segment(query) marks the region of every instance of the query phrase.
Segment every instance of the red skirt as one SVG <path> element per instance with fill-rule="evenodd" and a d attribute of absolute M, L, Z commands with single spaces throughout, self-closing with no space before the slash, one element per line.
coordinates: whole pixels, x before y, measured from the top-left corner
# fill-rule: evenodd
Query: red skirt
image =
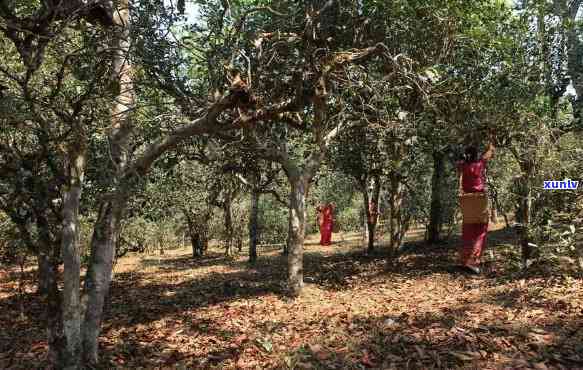
<path fill-rule="evenodd" d="M 478 267 L 481 260 L 481 256 L 486 245 L 486 240 L 488 227 L 488 223 L 473 224 L 462 224 L 462 244 L 459 251 L 460 262 L 462 265 Z"/>
<path fill-rule="evenodd" d="M 333 226 L 331 222 L 327 223 L 323 223 L 325 224 L 320 227 L 320 231 L 321 235 L 320 245 L 330 245 L 331 243 L 331 239 Z"/>

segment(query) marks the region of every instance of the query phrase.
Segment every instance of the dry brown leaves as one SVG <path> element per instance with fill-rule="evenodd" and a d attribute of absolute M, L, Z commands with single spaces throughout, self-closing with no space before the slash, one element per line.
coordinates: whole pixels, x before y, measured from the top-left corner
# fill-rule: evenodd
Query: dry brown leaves
<path fill-rule="evenodd" d="M 396 269 L 387 270 L 383 254 L 365 256 L 350 242 L 322 248 L 311 239 L 307 243 L 305 261 L 306 288 L 300 299 L 288 300 L 283 293 L 281 282 L 285 277 L 285 259 L 276 251 L 266 252 L 255 267 L 248 267 L 244 257 L 228 259 L 216 254 L 193 261 L 188 250 L 174 250 L 161 257 L 125 257 L 117 267 L 101 339 L 102 363 L 104 367 L 259 369 L 268 368 L 333 369 L 524 368 L 546 369 L 583 367 L 583 280 L 564 276 L 517 276 L 504 261 L 499 261 L 497 278 L 471 278 L 446 272 L 446 267 L 454 260 L 453 251 L 442 246 L 413 251 L 402 257 Z M 33 275 L 29 275 L 24 296 L 17 295 L 16 275 L 4 273 L 0 277 L 0 312 L 3 328 L 0 334 L 0 368 L 45 366 L 46 345 L 42 320 L 42 303 L 33 293 Z M 24 307 L 24 321 L 18 320 L 20 307 Z"/>

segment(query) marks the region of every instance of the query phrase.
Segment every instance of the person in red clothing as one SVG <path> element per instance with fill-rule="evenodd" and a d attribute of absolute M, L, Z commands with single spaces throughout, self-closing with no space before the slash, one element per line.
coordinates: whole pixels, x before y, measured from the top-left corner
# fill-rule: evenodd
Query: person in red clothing
<path fill-rule="evenodd" d="M 324 223 L 323 222 L 323 210 L 325 206 L 324 204 L 320 203 L 316 208 L 316 222 L 320 232 L 321 236 L 320 244 L 322 244 L 322 235 Z"/>
<path fill-rule="evenodd" d="M 330 203 L 332 204 L 321 205 L 317 207 L 318 217 L 318 222 L 321 236 L 320 245 L 326 246 L 331 244 L 331 239 L 333 227 L 333 212 L 335 207 L 334 203 Z"/>
<path fill-rule="evenodd" d="M 468 201 L 473 202 L 468 206 L 468 202 L 462 209 L 464 221 L 462 227 L 462 244 L 459 250 L 459 257 L 461 265 L 465 270 L 476 274 L 480 273 L 481 256 L 486 244 L 486 239 L 488 227 L 486 188 L 486 181 L 485 174 L 487 161 L 493 157 L 495 149 L 491 139 L 486 150 L 482 156 L 478 158 L 478 152 L 476 148 L 472 146 L 468 146 L 465 150 L 464 159 L 458 166 L 459 176 L 459 187 L 460 201 Z M 475 218 L 474 214 L 485 214 L 487 217 Z"/>

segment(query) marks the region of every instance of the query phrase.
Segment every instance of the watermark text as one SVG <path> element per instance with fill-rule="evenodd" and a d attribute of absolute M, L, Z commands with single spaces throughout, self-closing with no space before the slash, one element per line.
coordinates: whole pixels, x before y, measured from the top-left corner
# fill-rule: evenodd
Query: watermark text
<path fill-rule="evenodd" d="M 566 179 L 564 180 L 559 180 L 561 181 L 554 180 L 544 181 L 544 189 L 547 190 L 574 190 L 578 189 L 579 181 L 574 181 L 570 179 Z"/>

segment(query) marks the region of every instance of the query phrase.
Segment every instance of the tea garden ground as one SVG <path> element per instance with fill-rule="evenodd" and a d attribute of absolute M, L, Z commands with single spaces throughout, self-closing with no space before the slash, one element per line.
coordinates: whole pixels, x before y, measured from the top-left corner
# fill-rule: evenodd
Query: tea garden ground
<path fill-rule="evenodd" d="M 358 234 L 334 234 L 336 242 L 332 247 L 319 247 L 316 234 L 308 238 L 305 247 L 305 290 L 300 298 L 291 301 L 283 294 L 286 260 L 276 248 L 264 248 L 256 265 L 249 267 L 244 256 L 227 258 L 217 249 L 195 261 L 189 249 L 174 249 L 161 256 L 124 256 L 117 264 L 101 340 L 102 368 L 258 368 L 334 369 L 390 368 L 399 369 L 464 368 L 496 369 L 501 368 L 577 368 L 583 366 L 583 280 L 565 265 L 533 265 L 528 272 L 521 272 L 516 264 L 518 252 L 513 245 L 514 234 L 499 223 L 489 235 L 489 246 L 494 252 L 496 271 L 481 277 L 472 277 L 452 272 L 450 268 L 455 259 L 456 237 L 444 245 L 427 245 L 419 241 L 419 235 L 410 233 L 405 251 L 395 263 L 389 264 L 382 249 L 371 255 L 364 254 Z M 0 312 L 3 328 L 0 334 L 0 368 L 39 368 L 45 366 L 47 349 L 42 307 L 39 296 L 33 294 L 34 270 L 26 269 L 24 291 L 19 294 L 20 271 L 15 267 L 4 271 L 0 277 Z"/>

